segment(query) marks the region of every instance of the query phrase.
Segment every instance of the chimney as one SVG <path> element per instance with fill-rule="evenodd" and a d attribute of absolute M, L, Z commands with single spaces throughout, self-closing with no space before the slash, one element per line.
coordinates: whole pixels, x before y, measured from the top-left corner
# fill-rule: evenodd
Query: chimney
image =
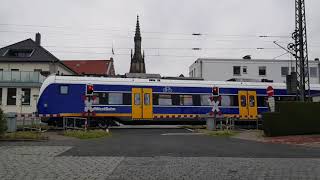
<path fill-rule="evenodd" d="M 35 43 L 40 46 L 41 44 L 41 35 L 38 31 L 38 33 L 36 33 L 35 39 Z"/>

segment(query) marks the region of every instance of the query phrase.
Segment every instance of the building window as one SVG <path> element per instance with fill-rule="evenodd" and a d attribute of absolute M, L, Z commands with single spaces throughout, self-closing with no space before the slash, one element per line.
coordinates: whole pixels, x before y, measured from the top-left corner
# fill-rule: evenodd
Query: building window
<path fill-rule="evenodd" d="M 29 88 L 22 88 L 22 99 L 21 103 L 22 101 L 22 105 L 30 105 L 30 103 L 31 89 Z"/>
<path fill-rule="evenodd" d="M 0 105 L 2 105 L 2 88 L 0 88 Z"/>
<path fill-rule="evenodd" d="M 64 95 L 68 94 L 68 86 L 66 85 L 61 85 L 60 88 L 60 94 L 63 94 Z"/>
<path fill-rule="evenodd" d="M 318 70 L 317 67 L 310 67 L 310 77 L 317 77 L 318 76 L 317 73 L 318 75 L 317 70 Z"/>
<path fill-rule="evenodd" d="M 34 69 L 34 72 L 42 72 L 42 69 Z"/>
<path fill-rule="evenodd" d="M 243 74 L 247 74 L 247 66 L 243 66 Z"/>
<path fill-rule="evenodd" d="M 241 69 L 240 71 L 241 67 L 239 66 L 233 66 L 233 75 L 240 76 L 241 74 Z"/>
<path fill-rule="evenodd" d="M 16 93 L 17 89 L 15 88 L 8 88 L 7 91 L 7 105 L 16 105 Z"/>
<path fill-rule="evenodd" d="M 291 67 L 291 72 L 295 72 L 295 67 Z"/>
<path fill-rule="evenodd" d="M 4 56 L 9 57 L 31 57 L 32 54 L 34 50 L 32 49 L 11 49 L 7 51 Z"/>
<path fill-rule="evenodd" d="M 281 67 L 281 76 L 285 76 L 289 74 L 289 67 Z"/>
<path fill-rule="evenodd" d="M 266 76 L 266 66 L 260 66 L 259 69 L 259 76 Z"/>
<path fill-rule="evenodd" d="M 11 69 L 11 71 L 19 71 L 19 69 Z"/>

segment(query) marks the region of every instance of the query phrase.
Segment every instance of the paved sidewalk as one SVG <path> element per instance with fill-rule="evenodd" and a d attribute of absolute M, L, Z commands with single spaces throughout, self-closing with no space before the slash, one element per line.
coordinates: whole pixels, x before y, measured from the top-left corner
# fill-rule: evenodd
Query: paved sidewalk
<path fill-rule="evenodd" d="M 320 179 L 320 159 L 304 158 L 236 158 L 214 157 L 167 157 L 163 156 L 149 157 L 127 157 L 115 156 L 111 157 L 103 156 L 98 157 L 92 156 L 78 157 L 80 156 L 56 156 L 70 149 L 72 147 L 66 146 L 0 146 L 0 179 L 40 179 L 38 180 L 55 179 L 126 179 L 130 180 L 135 179 L 144 179 L 148 180 L 153 179 L 199 179 L 253 179 L 251 180 L 262 179 Z"/>
<path fill-rule="evenodd" d="M 293 135 L 289 136 L 269 137 L 264 137 L 263 135 L 263 131 L 259 130 L 247 130 L 241 132 L 232 138 L 236 138 L 238 139 L 254 141 L 261 142 L 277 144 L 281 144 L 296 145 L 310 147 L 320 148 L 320 135 Z"/>

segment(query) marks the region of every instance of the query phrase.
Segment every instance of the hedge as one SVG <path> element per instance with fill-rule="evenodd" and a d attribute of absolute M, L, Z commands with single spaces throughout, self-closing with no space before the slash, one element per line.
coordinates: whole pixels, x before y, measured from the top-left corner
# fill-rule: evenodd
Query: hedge
<path fill-rule="evenodd" d="M 304 102 L 276 102 L 276 108 L 277 112 L 271 113 L 264 113 L 262 116 L 263 127 L 264 131 L 267 136 L 282 136 L 289 135 L 312 134 L 320 134 L 320 103 Z"/>

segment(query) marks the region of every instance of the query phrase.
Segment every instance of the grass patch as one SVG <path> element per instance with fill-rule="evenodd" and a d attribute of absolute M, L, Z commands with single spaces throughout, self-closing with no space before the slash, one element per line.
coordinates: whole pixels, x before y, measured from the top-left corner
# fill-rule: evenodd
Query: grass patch
<path fill-rule="evenodd" d="M 222 130 L 212 131 L 204 129 L 199 129 L 195 132 L 202 133 L 203 133 L 210 136 L 218 136 L 227 137 L 236 136 L 234 135 L 238 134 L 238 132 L 230 130 Z"/>
<path fill-rule="evenodd" d="M 106 137 L 111 136 L 111 133 L 109 132 L 107 132 L 103 130 L 90 130 L 86 131 L 80 130 L 68 130 L 64 132 L 64 136 L 75 137 L 75 138 L 84 139 L 90 139 Z"/>
<path fill-rule="evenodd" d="M 44 135 L 44 134 L 40 132 L 30 131 L 17 131 L 19 132 L 10 133 L 6 133 L 3 137 L 2 135 L 1 139 L 8 140 L 47 140 L 48 138 L 48 137 Z"/>

